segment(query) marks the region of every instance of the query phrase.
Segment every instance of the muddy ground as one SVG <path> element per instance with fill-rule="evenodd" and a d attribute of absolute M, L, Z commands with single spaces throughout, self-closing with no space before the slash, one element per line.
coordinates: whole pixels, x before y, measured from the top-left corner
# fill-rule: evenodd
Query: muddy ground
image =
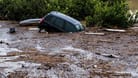
<path fill-rule="evenodd" d="M 0 21 L 0 40 L 1 38 L 0 45 L 0 78 L 138 78 L 138 28 L 132 29 L 127 29 L 127 31 L 123 33 L 117 32 L 108 32 L 103 30 L 103 28 L 99 29 L 100 28 L 89 28 L 84 32 L 76 33 L 48 33 L 46 32 L 38 33 L 38 30 L 33 30 L 29 28 L 37 28 L 35 27 L 28 26 L 24 27 L 19 26 L 17 22 L 5 21 Z M 86 31 L 89 32 L 97 32 L 104 33 L 104 35 L 91 35 L 85 34 Z M 13 34 L 8 33 L 10 27 L 15 27 L 17 32 Z"/>

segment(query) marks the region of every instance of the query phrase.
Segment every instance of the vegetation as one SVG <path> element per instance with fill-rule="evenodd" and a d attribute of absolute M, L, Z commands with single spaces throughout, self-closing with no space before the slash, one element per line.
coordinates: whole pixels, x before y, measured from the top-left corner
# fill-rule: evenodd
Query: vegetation
<path fill-rule="evenodd" d="M 101 26 L 110 27 L 115 26 L 122 27 L 126 27 L 135 22 L 130 21 L 130 20 L 128 21 L 129 16 L 128 13 L 128 6 L 126 2 L 126 0 L 0 0 L 0 18 L 3 19 L 17 20 L 21 20 L 31 18 L 38 18 L 43 17 L 43 16 L 51 11 L 59 11 L 71 16 L 78 19 L 79 20 L 86 20 L 87 27 L 88 26 Z"/>
<path fill-rule="evenodd" d="M 95 10 L 94 9 L 94 14 L 90 15 L 91 16 L 86 17 L 86 21 L 88 21 L 87 25 L 93 25 L 91 26 L 95 25 L 108 27 L 112 26 L 116 26 L 127 27 L 129 25 L 127 13 L 128 9 L 127 4 L 126 5 L 125 0 L 108 0 L 110 1 L 106 0 L 102 0 L 100 1 L 96 4 L 94 8 Z"/>

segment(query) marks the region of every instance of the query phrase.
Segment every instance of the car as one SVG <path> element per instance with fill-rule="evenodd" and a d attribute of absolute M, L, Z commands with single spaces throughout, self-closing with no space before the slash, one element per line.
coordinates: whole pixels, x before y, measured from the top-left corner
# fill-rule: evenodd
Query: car
<path fill-rule="evenodd" d="M 19 22 L 19 25 L 22 26 L 38 26 L 40 22 L 41 18 L 36 18 L 32 19 L 27 19 Z"/>
<path fill-rule="evenodd" d="M 42 32 L 40 31 L 44 29 L 49 32 L 53 31 L 60 32 L 79 32 L 84 30 L 85 29 L 83 25 L 77 20 L 73 18 L 62 13 L 55 11 L 53 11 L 49 13 L 41 19 L 41 20 L 38 27 L 39 28 L 39 32 Z"/>

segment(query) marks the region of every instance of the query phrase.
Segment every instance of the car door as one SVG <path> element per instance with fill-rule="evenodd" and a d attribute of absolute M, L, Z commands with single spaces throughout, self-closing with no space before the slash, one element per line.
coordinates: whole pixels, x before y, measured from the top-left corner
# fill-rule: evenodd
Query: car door
<path fill-rule="evenodd" d="M 75 26 L 71 23 L 67 21 L 66 21 L 64 26 L 64 30 L 67 32 L 76 32 L 77 30 Z"/>
<path fill-rule="evenodd" d="M 56 17 L 55 21 L 53 22 L 53 26 L 59 30 L 62 31 L 64 31 L 63 27 L 64 28 L 65 21 L 63 19 Z"/>
<path fill-rule="evenodd" d="M 53 26 L 53 23 L 55 20 L 57 18 L 51 15 L 47 15 L 49 16 L 46 16 L 45 21 L 44 21 L 47 26 L 48 23 L 49 26 Z"/>

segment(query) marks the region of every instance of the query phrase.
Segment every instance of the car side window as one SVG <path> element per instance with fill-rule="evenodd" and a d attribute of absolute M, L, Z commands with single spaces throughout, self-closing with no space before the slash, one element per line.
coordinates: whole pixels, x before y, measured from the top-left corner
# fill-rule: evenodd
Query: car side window
<path fill-rule="evenodd" d="M 68 22 L 66 22 L 65 25 L 64 30 L 66 30 L 68 32 L 75 32 L 76 30 L 76 29 L 73 24 L 72 24 Z"/>
<path fill-rule="evenodd" d="M 55 19 L 55 17 L 51 15 L 49 15 L 45 18 L 46 22 L 51 23 L 53 23 Z"/>
<path fill-rule="evenodd" d="M 59 18 L 56 18 L 54 22 L 54 26 L 55 25 L 58 27 L 63 28 L 64 22 L 64 20 Z"/>

